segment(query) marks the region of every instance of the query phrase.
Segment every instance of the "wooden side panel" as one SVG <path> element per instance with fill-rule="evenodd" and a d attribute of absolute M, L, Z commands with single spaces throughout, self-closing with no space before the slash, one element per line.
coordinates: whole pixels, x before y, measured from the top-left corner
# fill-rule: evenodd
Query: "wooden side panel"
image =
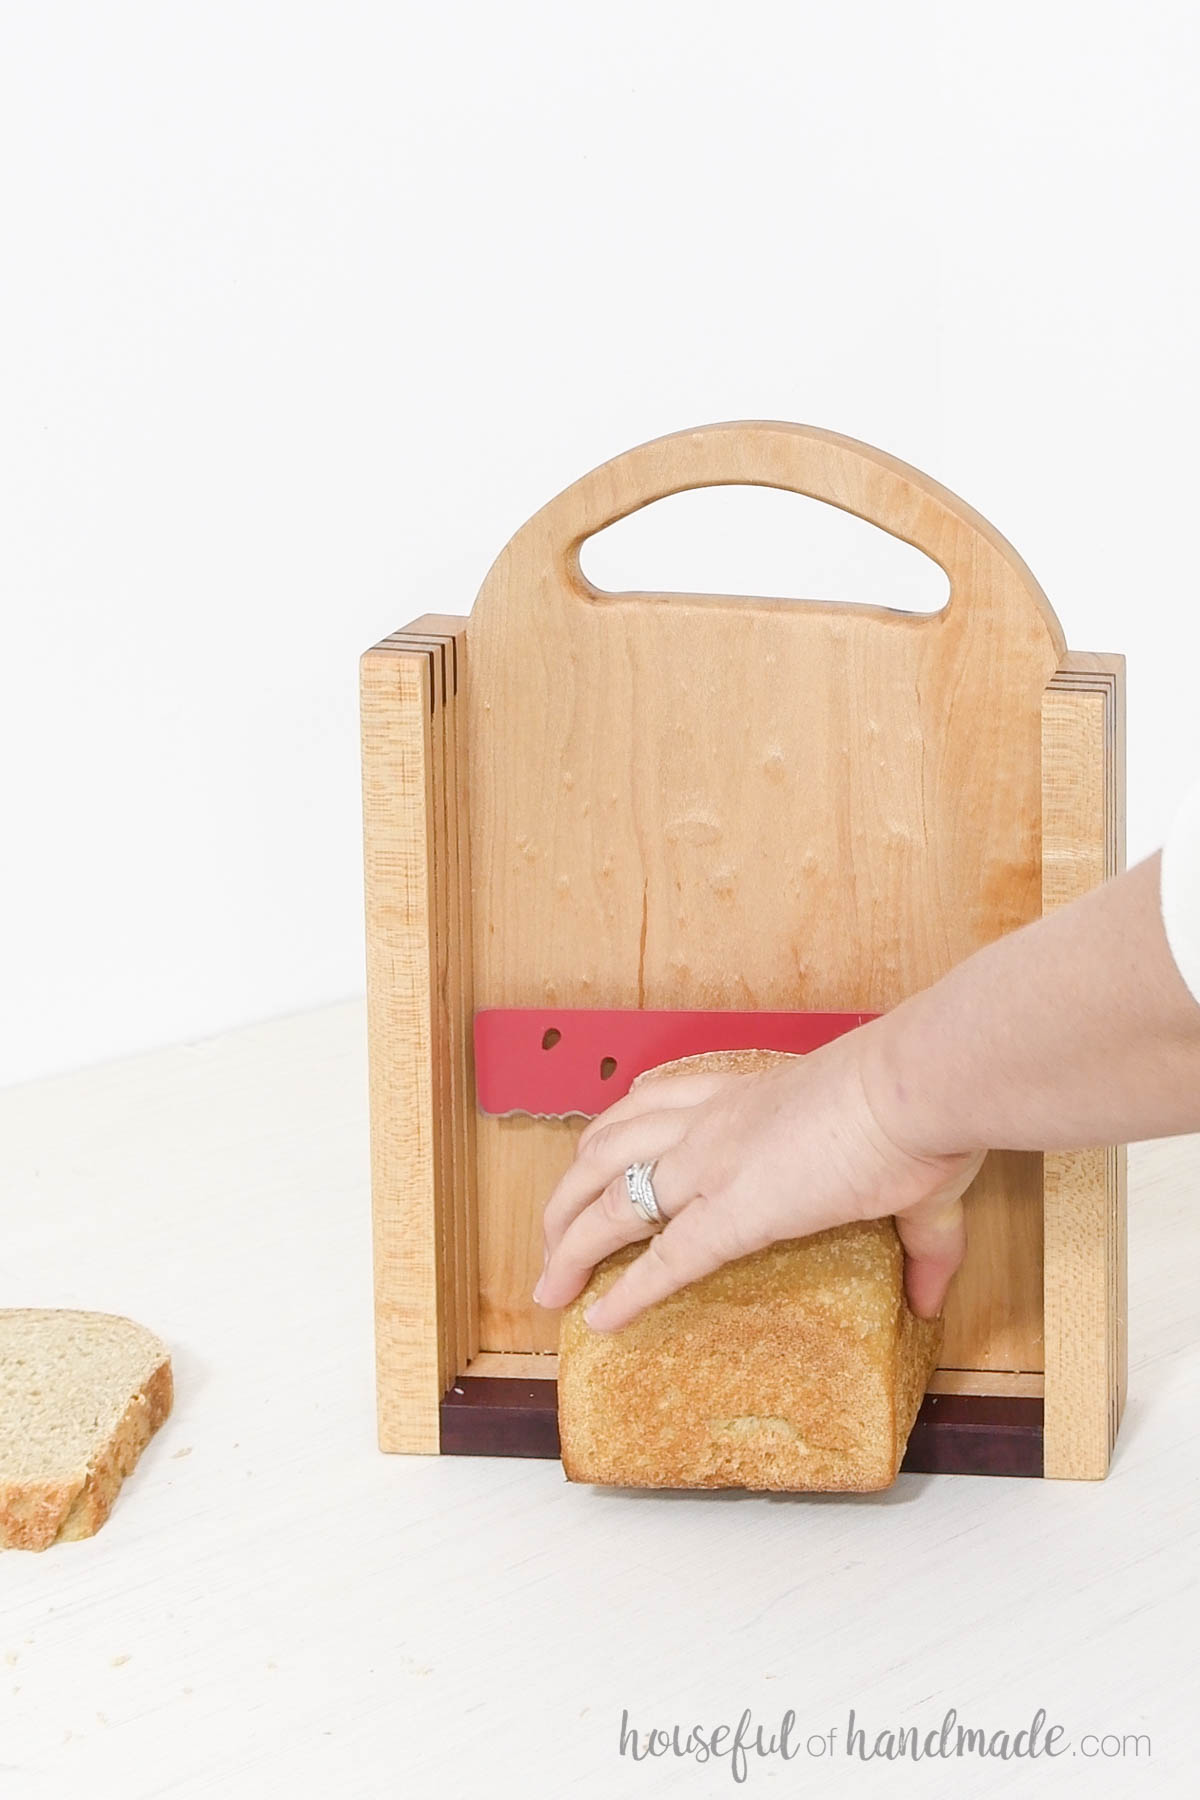
<path fill-rule="evenodd" d="M 1044 1157 L 1045 1476 L 1066 1479 L 1101 1479 L 1107 1471 L 1123 1406 L 1126 1377 L 1125 1146 L 1050 1153 Z M 1043 704 L 1043 907 L 1046 912 L 1075 899 L 1124 868 L 1124 658 L 1079 653 L 1066 657 L 1046 691 Z"/>
<path fill-rule="evenodd" d="M 404 654 L 384 644 L 365 653 L 360 666 L 374 1283 L 379 1445 L 385 1451 L 438 1453 L 440 1400 L 455 1371 L 450 1366 L 446 1312 L 449 1296 L 443 1259 L 446 1234 L 438 1182 L 434 1098 L 438 1075 L 434 1020 L 435 972 L 433 677 L 429 652 Z"/>

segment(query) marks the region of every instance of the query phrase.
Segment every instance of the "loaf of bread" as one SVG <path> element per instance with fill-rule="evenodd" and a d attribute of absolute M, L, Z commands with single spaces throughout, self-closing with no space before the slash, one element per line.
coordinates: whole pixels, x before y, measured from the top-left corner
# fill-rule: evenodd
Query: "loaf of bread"
<path fill-rule="evenodd" d="M 89 1537 L 105 1523 L 124 1478 L 132 1471 L 146 1443 L 169 1414 L 174 1393 L 168 1347 L 149 1330 L 129 1318 L 99 1312 L 29 1308 L 0 1310 L 0 1548 L 46 1549 L 52 1543 Z"/>
<path fill-rule="evenodd" d="M 903 1251 L 891 1218 L 838 1227 L 774 1244 L 727 1264 L 647 1309 L 617 1332 L 593 1332 L 583 1312 L 646 1247 L 643 1239 L 603 1259 L 580 1295 L 563 1310 L 558 1361 L 558 1412 L 563 1469 L 571 1481 L 656 1488 L 730 1487 L 792 1491 L 871 1491 L 892 1485 L 941 1347 L 941 1319 L 922 1320 L 909 1309 L 903 1289 Z M 758 1070 L 786 1059 L 788 1052 L 749 1050 L 705 1053 L 665 1063 L 638 1076 L 633 1085 L 687 1070 Z"/>

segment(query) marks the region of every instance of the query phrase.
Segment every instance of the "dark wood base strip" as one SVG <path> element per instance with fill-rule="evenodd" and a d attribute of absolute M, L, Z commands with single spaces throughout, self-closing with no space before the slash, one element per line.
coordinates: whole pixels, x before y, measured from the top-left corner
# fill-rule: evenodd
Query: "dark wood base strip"
<path fill-rule="evenodd" d="M 910 1436 L 902 1469 L 911 1473 L 945 1473 L 1042 1477 L 1043 1402 L 1037 1398 L 930 1394 L 925 1398 Z M 554 1380 L 462 1376 L 445 1396 L 440 1408 L 440 1439 L 442 1454 L 558 1459 L 560 1452 Z"/>

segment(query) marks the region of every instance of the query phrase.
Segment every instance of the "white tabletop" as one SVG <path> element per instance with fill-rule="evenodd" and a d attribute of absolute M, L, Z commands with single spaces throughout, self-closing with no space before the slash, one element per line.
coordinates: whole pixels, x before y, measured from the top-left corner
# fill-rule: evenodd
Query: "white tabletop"
<path fill-rule="evenodd" d="M 737 1726 L 774 1734 L 791 1708 L 793 1757 L 750 1755 L 743 1790 L 793 1794 L 1194 1793 L 1199 1778 L 1197 1493 L 1200 1474 L 1200 1137 L 1139 1146 L 1131 1154 L 1131 1371 L 1128 1408 L 1113 1469 L 1104 1484 L 907 1475 L 872 1497 L 633 1493 L 567 1483 L 556 1461 L 382 1456 L 375 1447 L 364 1013 L 354 1002 L 0 1093 L 4 1236 L 0 1304 L 83 1307 L 132 1315 L 172 1345 L 177 1400 L 96 1538 L 0 1559 L 0 1797 L 397 1797 L 422 1794 L 436 1779 L 447 1796 L 711 1795 L 739 1791 L 730 1757 L 620 1756 L 622 1710 L 636 1729 Z M 884 1730 L 937 1733 L 949 1708 L 968 1726 L 1017 1734 L 1041 1707 L 1071 1745 L 1055 1759 L 854 1761 L 844 1753 L 851 1708 L 871 1743 Z M 1151 1740 L 1108 1757 L 1085 1755 L 1087 1733 Z"/>

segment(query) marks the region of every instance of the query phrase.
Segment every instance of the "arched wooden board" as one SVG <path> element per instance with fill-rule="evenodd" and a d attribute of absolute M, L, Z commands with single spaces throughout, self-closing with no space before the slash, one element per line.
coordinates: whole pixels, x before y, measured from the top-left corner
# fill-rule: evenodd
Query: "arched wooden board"
<path fill-rule="evenodd" d="M 475 1007 L 528 1005 L 885 1010 L 987 942 L 1041 915 L 1040 758 L 1042 693 L 1066 650 L 1062 630 L 1034 577 L 1004 537 L 950 491 L 884 452 L 815 427 L 742 421 L 686 431 L 645 444 L 596 469 L 551 501 L 515 535 L 489 572 L 469 618 L 468 749 Z M 924 550 L 949 576 L 950 601 L 933 616 L 831 602 L 596 591 L 579 572 L 578 547 L 593 532 L 668 493 L 736 482 L 788 489 L 842 507 Z M 1037 1155 L 992 1152 L 969 1198 L 971 1247 L 948 1307 L 943 1365 L 968 1369 L 1041 1370 L 1041 1163 Z M 528 1298 L 541 1264 L 541 1208 L 571 1158 L 581 1120 L 477 1118 L 481 1350 L 555 1350 L 559 1323 Z"/>

